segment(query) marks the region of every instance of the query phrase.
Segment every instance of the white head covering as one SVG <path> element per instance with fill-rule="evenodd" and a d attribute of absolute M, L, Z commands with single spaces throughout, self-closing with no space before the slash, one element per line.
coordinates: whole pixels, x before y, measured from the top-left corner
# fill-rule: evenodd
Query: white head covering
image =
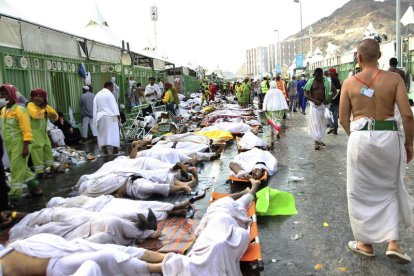
<path fill-rule="evenodd" d="M 277 85 L 275 81 L 271 81 L 270 84 L 270 89 L 273 88 L 277 88 Z"/>
<path fill-rule="evenodd" d="M 83 86 L 83 90 L 89 91 L 89 86 Z"/>
<path fill-rule="evenodd" d="M 59 206 L 65 203 L 66 201 L 66 199 L 61 197 L 55 197 L 51 198 L 47 204 L 47 208 L 50 208 Z"/>

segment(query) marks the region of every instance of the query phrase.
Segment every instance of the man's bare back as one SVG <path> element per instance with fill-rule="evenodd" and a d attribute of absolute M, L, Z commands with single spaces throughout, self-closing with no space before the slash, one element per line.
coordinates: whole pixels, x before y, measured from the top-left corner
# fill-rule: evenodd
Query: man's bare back
<path fill-rule="evenodd" d="M 50 260 L 49 258 L 40 258 L 32 257 L 14 250 L 4 256 L 0 260 L 0 264 L 2 268 L 4 276 L 8 276 L 8 275 L 12 276 L 41 275 L 46 275 L 47 268 Z"/>
<path fill-rule="evenodd" d="M 378 120 L 385 120 L 394 116 L 394 105 L 396 102 L 396 96 L 397 92 L 406 94 L 405 87 L 399 75 L 397 74 L 377 69 L 375 70 L 365 70 L 356 75 L 345 80 L 342 90 L 346 93 L 352 108 L 353 121 L 363 117 L 372 118 Z M 369 88 L 375 91 L 372 97 L 365 96 L 360 93 L 361 89 L 365 88 L 368 86 L 359 81 L 360 80 L 368 84 L 372 84 Z M 374 79 L 377 74 L 376 80 Z"/>

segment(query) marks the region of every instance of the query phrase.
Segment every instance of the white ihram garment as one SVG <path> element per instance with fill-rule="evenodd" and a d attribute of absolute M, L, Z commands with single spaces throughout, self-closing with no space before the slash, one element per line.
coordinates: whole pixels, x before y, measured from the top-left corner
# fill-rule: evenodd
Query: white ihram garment
<path fill-rule="evenodd" d="M 241 166 L 242 170 L 248 174 L 255 168 L 262 168 L 266 170 L 270 176 L 277 171 L 277 160 L 272 154 L 267 151 L 262 150 L 257 148 L 254 148 L 246 152 L 242 152 L 235 156 L 232 162 L 233 162 Z M 262 162 L 265 163 L 266 164 L 262 164 Z"/>
<path fill-rule="evenodd" d="M 251 149 L 255 147 L 266 147 L 267 145 L 267 143 L 260 138 L 249 131 L 250 132 L 246 132 L 240 140 L 239 142 L 239 146 L 243 149 Z"/>
<path fill-rule="evenodd" d="M 82 239 L 77 239 L 68 241 L 58 236 L 50 234 L 37 234 L 26 239 L 16 241 L 8 245 L 7 248 L 0 252 L 0 258 L 14 250 L 29 256 L 37 258 L 50 258 L 47 270 L 46 275 L 55 276 L 71 275 L 77 272 L 78 270 L 87 260 L 97 264 L 102 275 L 150 275 L 149 269 L 147 263 L 140 260 L 146 251 L 142 248 L 121 246 L 112 244 L 98 244 Z"/>
<path fill-rule="evenodd" d="M 137 221 L 137 214 L 143 214 L 146 218 L 148 214 L 148 208 L 151 208 L 158 220 L 164 220 L 167 216 L 167 212 L 173 210 L 174 205 L 170 203 L 155 201 L 146 201 L 134 200 L 123 198 L 116 198 L 110 195 L 102 195 L 96 198 L 85 196 L 79 196 L 68 198 L 54 197 L 48 201 L 47 208 L 57 207 L 68 208 L 80 208 L 88 211 L 97 212 L 104 215 L 110 215 L 132 221 Z"/>
<path fill-rule="evenodd" d="M 310 111 L 309 116 L 310 114 L 309 123 L 309 134 L 312 139 L 316 141 L 321 142 L 325 135 L 327 124 L 327 120 L 326 120 L 324 115 L 325 111 L 325 105 L 323 104 L 317 106 L 312 102 L 310 102 Z"/>
<path fill-rule="evenodd" d="M 289 107 L 284 96 L 282 91 L 280 89 L 271 87 L 265 95 L 263 102 L 263 111 L 276 111 L 289 110 Z"/>
<path fill-rule="evenodd" d="M 151 181 L 162 183 L 170 183 L 172 179 L 170 171 L 172 164 L 163 162 L 151 157 L 138 157 L 134 159 L 129 159 L 131 158 L 123 156 L 115 159 L 115 160 L 105 163 L 99 170 L 92 174 L 81 176 L 75 187 L 82 194 L 95 197 L 101 195 L 110 194 L 122 186 L 131 175 L 138 175 Z"/>
<path fill-rule="evenodd" d="M 222 130 L 228 131 L 231 133 L 245 133 L 251 130 L 251 128 L 248 124 L 239 122 L 217 122 L 219 123 L 215 123 L 211 126 L 205 127 L 199 131 L 201 132 L 205 132 L 209 131 Z"/>
<path fill-rule="evenodd" d="M 114 94 L 110 91 L 105 88 L 98 92 L 94 98 L 93 105 L 93 126 L 97 129 L 97 133 L 98 143 L 99 147 L 108 146 L 119 147 L 120 143 L 118 116 L 120 115 L 117 103 L 115 99 Z"/>
<path fill-rule="evenodd" d="M 214 202 L 209 206 L 196 231 L 197 238 L 189 253 L 186 256 L 172 253 L 167 254 L 162 264 L 163 275 L 168 276 L 197 276 L 201 275 L 224 276 L 233 276 L 242 275 L 240 268 L 240 260 L 248 247 L 250 239 L 248 226 L 249 227 L 251 220 L 246 214 L 247 207 L 254 198 L 251 194 L 247 194 L 235 201 L 229 197 L 222 198 Z"/>
<path fill-rule="evenodd" d="M 403 178 L 405 173 L 406 155 L 400 134 L 396 131 L 359 130 L 371 121 L 367 117 L 351 122 L 351 134 L 348 141 L 347 158 L 347 185 L 348 207 L 351 225 L 355 239 L 369 244 L 378 243 L 394 240 L 399 240 L 398 229 L 399 221 L 410 227 L 413 223 L 413 200 L 405 188 Z"/>
<path fill-rule="evenodd" d="M 28 215 L 18 223 L 10 229 L 10 233 L 9 240 L 13 241 L 18 239 L 22 239 L 40 233 L 48 233 L 58 235 L 68 240 L 78 238 L 82 238 L 99 243 L 111 243 L 123 245 L 128 245 L 132 242 L 142 240 L 150 236 L 155 231 L 151 230 L 140 231 L 133 222 L 113 216 L 107 216 L 94 212 L 92 212 L 77 208 L 62 208 L 56 207 L 54 208 L 46 208 Z"/>
<path fill-rule="evenodd" d="M 151 149 L 140 151 L 137 153 L 137 157 L 152 157 L 166 163 L 175 164 L 179 162 L 184 163 L 190 160 L 191 159 L 189 156 L 182 154 L 180 150 L 179 149 L 171 148 L 156 148 L 152 149 L 151 147 Z"/>

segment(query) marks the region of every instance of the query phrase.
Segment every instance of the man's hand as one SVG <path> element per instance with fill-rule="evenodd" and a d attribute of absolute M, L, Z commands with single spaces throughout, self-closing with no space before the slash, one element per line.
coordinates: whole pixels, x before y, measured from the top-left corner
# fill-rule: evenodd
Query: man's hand
<path fill-rule="evenodd" d="M 73 132 L 73 128 L 70 128 L 69 131 L 72 135 Z"/>
<path fill-rule="evenodd" d="M 58 118 L 59 117 L 55 114 L 51 113 L 49 113 L 49 119 L 53 120 L 51 121 L 56 121 Z"/>
<path fill-rule="evenodd" d="M 22 152 L 22 154 L 21 152 L 23 158 L 26 158 L 29 154 L 29 150 L 28 145 L 30 144 L 26 141 L 24 141 Z"/>
<path fill-rule="evenodd" d="M 413 158 L 413 146 L 412 144 L 410 145 L 405 145 L 406 154 L 407 160 L 406 158 L 407 165 Z"/>

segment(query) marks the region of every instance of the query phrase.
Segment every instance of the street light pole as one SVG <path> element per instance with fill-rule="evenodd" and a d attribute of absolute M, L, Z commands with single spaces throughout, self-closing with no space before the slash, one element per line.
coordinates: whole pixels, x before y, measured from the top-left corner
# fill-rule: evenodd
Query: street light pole
<path fill-rule="evenodd" d="M 399 63 L 402 64 L 401 55 L 401 39 L 400 22 L 401 17 L 400 13 L 401 7 L 401 2 L 400 0 L 396 0 L 396 57 Z"/>
<path fill-rule="evenodd" d="M 303 35 L 302 20 L 302 9 L 301 0 L 294 0 L 295 3 L 299 3 L 300 7 L 300 18 L 301 34 L 301 49 L 302 55 L 304 55 L 303 42 Z"/>

